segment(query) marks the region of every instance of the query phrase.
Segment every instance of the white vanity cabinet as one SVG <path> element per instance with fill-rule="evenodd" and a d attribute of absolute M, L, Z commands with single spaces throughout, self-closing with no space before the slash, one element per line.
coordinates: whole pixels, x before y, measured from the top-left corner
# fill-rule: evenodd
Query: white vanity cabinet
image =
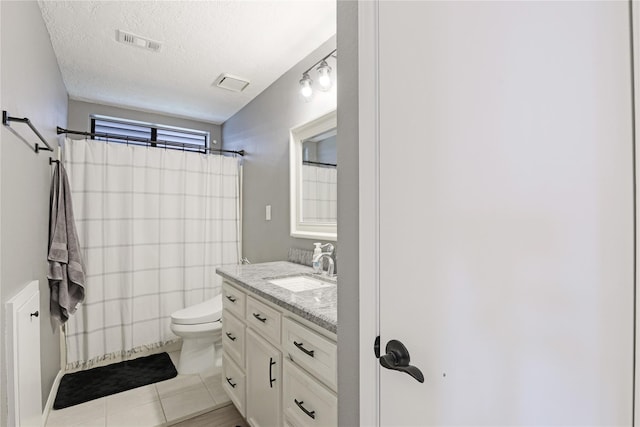
<path fill-rule="evenodd" d="M 337 426 L 337 353 L 336 338 L 334 334 L 261 297 L 246 289 L 242 289 L 225 280 L 223 284 L 223 385 L 237 409 L 252 427 L 288 426 L 293 427 L 316 426 Z"/>

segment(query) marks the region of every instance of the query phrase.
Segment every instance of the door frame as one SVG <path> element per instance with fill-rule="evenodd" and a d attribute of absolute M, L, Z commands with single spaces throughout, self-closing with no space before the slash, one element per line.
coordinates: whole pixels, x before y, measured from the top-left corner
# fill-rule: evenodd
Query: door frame
<path fill-rule="evenodd" d="M 379 377 L 380 371 L 378 361 L 374 356 L 374 340 L 379 334 L 379 242 L 379 173 L 378 78 L 378 1 L 358 0 L 358 59 L 359 161 L 359 182 L 361 183 L 359 191 L 359 320 L 360 362 L 359 367 L 360 389 L 360 426 L 379 426 Z"/>
<path fill-rule="evenodd" d="M 380 331 L 379 318 L 379 295 L 380 291 L 379 272 L 379 153 L 380 147 L 379 130 L 378 67 L 378 0 L 358 0 L 358 50 L 359 152 L 359 183 L 368 183 L 359 187 L 359 348 L 360 353 L 359 376 L 360 426 L 380 426 L 379 399 L 380 371 L 378 361 L 373 355 L 373 344 Z M 640 86 L 640 0 L 629 0 L 632 49 L 631 55 L 633 70 L 633 105 L 634 123 L 633 128 L 635 194 L 634 207 L 640 198 L 640 188 L 636 171 L 640 171 L 640 157 L 636 151 L 637 139 L 635 127 L 640 121 L 640 95 L 635 88 Z M 640 394 L 635 390 L 640 381 L 640 349 L 640 319 L 636 312 L 640 302 L 640 295 L 637 291 L 637 284 L 640 280 L 640 255 L 636 245 L 640 238 L 640 210 L 636 208 L 635 214 L 634 247 L 635 270 L 634 287 L 635 298 L 633 311 L 635 320 L 634 337 L 633 426 L 640 427 L 637 415 L 640 411 Z"/>
<path fill-rule="evenodd" d="M 640 365 L 640 320 L 637 314 L 637 308 L 640 303 L 640 296 L 638 293 L 638 283 L 640 279 L 640 273 L 637 266 L 640 265 L 640 255 L 638 252 L 638 242 L 640 238 L 640 232 L 637 225 L 640 224 L 640 211 L 637 206 L 640 194 L 637 172 L 640 168 L 640 159 L 636 150 L 637 142 L 636 124 L 640 122 L 640 97 L 636 88 L 640 87 L 640 64 L 637 63 L 640 58 L 640 0 L 633 0 L 628 3 L 631 11 L 630 29 L 632 34 L 631 39 L 632 48 L 631 55 L 633 71 L 632 91 L 634 116 L 633 121 L 634 167 L 635 192 L 634 196 L 635 216 L 635 237 L 634 241 L 635 263 L 634 267 L 635 271 L 634 286 L 635 297 L 634 306 L 635 329 L 634 330 L 634 370 L 633 393 L 634 399 L 633 418 L 633 426 L 640 426 L 637 415 L 640 410 L 640 397 L 636 385 L 640 383 L 640 371 L 638 368 Z"/>

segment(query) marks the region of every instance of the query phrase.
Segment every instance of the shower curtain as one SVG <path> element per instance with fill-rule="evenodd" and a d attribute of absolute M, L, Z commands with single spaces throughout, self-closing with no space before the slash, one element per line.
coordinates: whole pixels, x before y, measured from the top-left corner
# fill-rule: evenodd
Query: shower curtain
<path fill-rule="evenodd" d="M 303 189 L 303 204 L 302 209 L 304 221 L 309 222 L 326 223 L 337 222 L 337 168 L 330 166 L 320 166 L 304 164 L 302 169 Z"/>
<path fill-rule="evenodd" d="M 170 315 L 174 311 L 215 296 L 221 292 L 221 281 L 215 273 L 215 267 L 238 264 L 240 257 L 240 190 L 241 166 L 238 158 L 87 140 L 72 140 L 67 138 L 64 148 L 64 161 L 69 177 L 78 233 L 86 266 L 86 299 L 66 325 L 67 368 L 89 367 L 99 361 L 165 345 L 177 339 L 170 330 Z"/>

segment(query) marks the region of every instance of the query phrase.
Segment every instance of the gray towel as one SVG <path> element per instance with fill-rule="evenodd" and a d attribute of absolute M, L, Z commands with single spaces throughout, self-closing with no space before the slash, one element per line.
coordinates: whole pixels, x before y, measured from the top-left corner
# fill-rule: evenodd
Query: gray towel
<path fill-rule="evenodd" d="M 49 239 L 48 266 L 48 276 L 50 291 L 50 310 L 52 325 L 65 323 L 71 314 L 75 313 L 77 304 L 84 300 L 85 272 L 75 225 L 70 190 L 67 175 L 60 161 L 55 168 L 51 185 Z"/>

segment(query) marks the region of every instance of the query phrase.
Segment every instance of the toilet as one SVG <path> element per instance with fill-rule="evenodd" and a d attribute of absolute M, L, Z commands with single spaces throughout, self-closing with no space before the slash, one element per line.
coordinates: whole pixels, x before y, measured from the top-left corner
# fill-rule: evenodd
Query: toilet
<path fill-rule="evenodd" d="M 172 314 L 170 327 L 173 333 L 182 338 L 183 343 L 177 370 L 179 374 L 194 374 L 206 372 L 219 366 L 220 352 L 216 352 L 216 346 L 220 348 L 222 325 L 222 295 L 212 298 L 203 302 L 177 311 Z"/>

